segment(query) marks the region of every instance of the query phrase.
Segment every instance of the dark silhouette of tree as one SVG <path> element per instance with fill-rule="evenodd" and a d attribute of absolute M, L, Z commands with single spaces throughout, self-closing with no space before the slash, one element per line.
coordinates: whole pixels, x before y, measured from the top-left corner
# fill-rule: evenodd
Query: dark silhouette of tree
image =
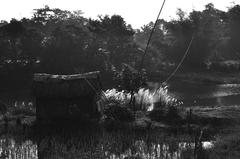
<path fill-rule="evenodd" d="M 103 16 L 105 17 L 100 16 L 99 19 L 95 20 L 90 19 L 89 24 L 89 28 L 91 32 L 95 34 L 98 40 L 99 45 L 101 49 L 105 50 L 108 61 L 108 64 L 112 65 L 112 66 L 120 68 L 122 63 L 125 63 L 135 65 L 136 59 L 135 55 L 137 54 L 138 50 L 136 45 L 133 40 L 134 31 L 131 27 L 131 26 L 126 25 L 126 23 L 122 17 L 118 15 L 114 15 L 110 17 L 108 16 Z"/>
<path fill-rule="evenodd" d="M 212 60 L 219 60 L 228 56 L 226 53 L 229 48 L 229 36 L 228 19 L 226 13 L 215 8 L 212 3 L 206 5 L 204 11 L 194 11 L 194 10 L 187 15 L 185 12 L 180 9 L 177 10 L 177 14 L 178 18 L 167 22 L 160 19 L 155 30 L 154 35 L 151 41 L 150 48 L 148 55 L 148 66 L 154 66 L 154 68 L 150 68 L 150 70 L 163 69 L 165 64 L 169 63 L 178 63 L 183 56 L 190 41 L 193 36 L 194 40 L 189 53 L 183 64 L 186 69 L 204 68 L 207 61 Z M 135 36 L 136 43 L 144 49 L 144 45 L 148 39 L 153 23 L 149 23 L 149 25 L 145 25 L 141 30 L 138 30 Z M 157 62 L 159 65 L 156 65 Z"/>
<path fill-rule="evenodd" d="M 239 31 L 240 25 L 240 6 L 238 5 L 233 6 L 235 7 L 230 8 L 228 12 L 229 28 L 230 43 L 228 44 L 230 45 L 229 50 L 230 48 L 231 52 L 233 52 L 239 56 L 240 54 L 240 47 L 239 43 L 240 37 L 240 29 Z"/>
<path fill-rule="evenodd" d="M 141 29 L 135 30 L 125 22 L 124 18 L 119 15 L 107 16 L 101 16 L 97 19 L 90 19 L 84 18 L 81 11 L 70 11 L 46 6 L 42 8 L 35 9 L 32 17 L 19 20 L 12 19 L 10 22 L 0 21 L 0 74 L 7 77 L 9 74 L 19 76 L 25 74 L 29 75 L 35 72 L 43 72 L 57 74 L 68 74 L 85 72 L 99 70 L 103 72 L 111 72 L 115 70 L 121 70 L 123 63 L 128 65 L 134 68 L 138 68 L 151 31 L 154 25 L 153 21 L 143 26 Z M 240 25 L 240 5 L 233 6 L 226 12 L 216 9 L 212 3 L 206 5 L 203 11 L 193 11 L 188 14 L 179 8 L 177 11 L 177 18 L 169 21 L 162 20 L 158 20 L 145 61 L 144 67 L 151 72 L 166 70 L 175 66 L 183 56 L 190 41 L 193 35 L 194 39 L 190 51 L 183 63 L 184 69 L 187 70 L 203 69 L 206 62 L 216 62 L 224 60 L 235 59 L 239 60 L 240 56 L 240 50 L 239 41 L 240 33 L 239 29 Z"/>

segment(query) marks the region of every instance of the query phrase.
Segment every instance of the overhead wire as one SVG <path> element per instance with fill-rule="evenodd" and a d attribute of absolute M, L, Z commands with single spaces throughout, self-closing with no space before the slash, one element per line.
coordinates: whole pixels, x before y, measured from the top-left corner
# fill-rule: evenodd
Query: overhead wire
<path fill-rule="evenodd" d="M 179 63 L 172 73 L 168 76 L 166 80 L 163 82 L 161 83 L 163 84 L 167 83 L 176 73 L 184 61 L 187 56 L 188 53 L 191 47 L 194 37 L 192 35 L 191 41 L 190 41 L 186 50 L 184 54 Z"/>
<path fill-rule="evenodd" d="M 167 0 L 164 0 L 161 7 L 156 20 L 152 29 L 149 37 L 147 43 L 146 47 L 144 51 L 144 54 L 143 54 L 139 68 L 139 70 L 141 70 L 144 64 L 144 60 L 148 50 L 153 34 L 160 16 L 166 1 Z M 186 50 L 184 54 L 179 63 L 175 69 L 166 79 L 166 81 L 165 79 L 163 83 L 162 81 L 162 84 L 167 83 L 176 73 L 184 61 L 189 51 L 193 41 L 194 37 L 192 35 L 191 41 L 190 41 Z"/>
<path fill-rule="evenodd" d="M 140 71 L 143 66 L 144 64 L 144 59 L 147 53 L 149 46 L 149 45 L 151 41 L 152 36 L 156 27 L 157 23 L 162 11 L 165 4 L 166 0 L 164 0 L 161 7 L 156 20 L 152 29 L 149 37 L 147 43 L 146 47 L 144 51 L 144 53 L 142 57 L 139 69 Z"/>

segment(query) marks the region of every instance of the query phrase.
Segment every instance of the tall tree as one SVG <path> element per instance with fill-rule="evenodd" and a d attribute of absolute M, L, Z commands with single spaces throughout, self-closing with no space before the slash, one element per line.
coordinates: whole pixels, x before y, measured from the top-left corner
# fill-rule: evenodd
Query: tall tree
<path fill-rule="evenodd" d="M 93 32 L 98 40 L 99 46 L 107 53 L 106 55 L 109 61 L 108 64 L 112 65 L 116 67 L 120 68 L 122 63 L 126 63 L 130 64 L 135 61 L 135 57 L 134 57 L 137 53 L 138 52 L 137 47 L 133 40 L 134 31 L 131 26 L 126 24 L 126 23 L 122 17 L 118 15 L 114 15 L 110 17 L 108 16 L 103 16 L 105 17 L 100 16 L 99 19 L 95 20 L 90 19 L 89 24 L 89 28 L 91 32 Z"/>

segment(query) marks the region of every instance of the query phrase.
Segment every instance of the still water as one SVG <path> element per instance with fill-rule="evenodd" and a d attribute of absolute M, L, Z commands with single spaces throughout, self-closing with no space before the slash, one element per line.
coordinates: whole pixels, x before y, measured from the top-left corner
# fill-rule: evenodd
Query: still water
<path fill-rule="evenodd" d="M 169 83 L 169 92 L 175 97 L 179 99 L 183 100 L 186 106 L 220 106 L 239 105 L 240 103 L 240 84 L 209 84 L 197 83 L 193 83 L 182 81 L 174 82 L 174 81 Z"/>
<path fill-rule="evenodd" d="M 169 92 L 170 94 L 178 99 L 180 99 L 184 102 L 186 106 L 218 106 L 239 105 L 240 103 L 240 84 L 209 84 L 185 81 L 183 80 L 171 80 L 168 84 L 169 88 Z M 29 90 L 13 90 L 15 91 L 0 90 L 0 101 L 2 101 L 9 104 L 14 104 L 14 101 L 31 101 L 32 97 L 31 96 L 31 91 Z M 149 84 L 153 86 L 149 88 L 157 88 L 162 84 L 156 81 L 159 81 L 155 79 L 154 82 L 149 82 Z"/>

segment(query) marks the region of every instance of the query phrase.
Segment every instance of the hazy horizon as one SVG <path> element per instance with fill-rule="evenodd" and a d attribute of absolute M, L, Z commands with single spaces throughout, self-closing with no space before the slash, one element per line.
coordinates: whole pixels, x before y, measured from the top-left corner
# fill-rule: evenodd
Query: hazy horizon
<path fill-rule="evenodd" d="M 58 0 L 38 0 L 40 1 L 24 0 L 20 1 L 14 0 L 7 0 L 9 1 L 4 1 L 0 7 L 0 20 L 11 20 L 12 18 L 19 19 L 26 17 L 31 17 L 34 9 L 41 8 L 47 5 L 52 8 L 60 8 L 60 9 L 73 11 L 74 10 L 80 10 L 84 13 L 83 16 L 87 18 L 97 18 L 98 15 L 110 15 L 117 14 L 122 16 L 128 24 L 131 24 L 134 29 L 140 28 L 142 26 L 149 23 L 151 21 L 155 21 L 158 12 L 162 4 L 163 0 L 141 1 L 137 0 L 133 0 L 129 1 L 125 0 L 119 1 L 115 0 L 106 0 L 98 1 L 90 0 L 86 1 L 70 0 L 66 1 Z M 211 0 L 212 1 L 206 0 L 189 0 L 179 1 L 167 0 L 161 15 L 160 17 L 161 19 L 170 20 L 176 17 L 176 12 L 177 8 L 181 8 L 184 11 L 188 13 L 193 10 L 203 10 L 205 5 L 209 3 L 213 3 L 216 8 L 226 11 L 227 9 L 235 4 L 240 4 L 240 0 L 227 0 L 223 1 Z"/>

